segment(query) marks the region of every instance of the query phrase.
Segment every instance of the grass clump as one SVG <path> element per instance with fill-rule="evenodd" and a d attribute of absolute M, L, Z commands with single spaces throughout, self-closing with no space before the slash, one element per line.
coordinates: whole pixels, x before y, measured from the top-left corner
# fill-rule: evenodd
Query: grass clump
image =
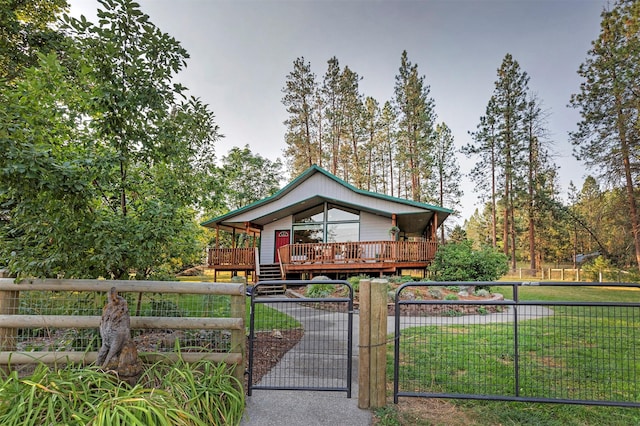
<path fill-rule="evenodd" d="M 94 367 L 80 367 L 76 365 L 68 365 L 61 369 L 54 369 L 40 363 L 29 377 L 19 377 L 16 371 L 2 375 L 0 383 L 0 424 L 8 426 L 15 425 L 119 425 L 235 425 L 239 424 L 244 408 L 244 392 L 235 378 L 228 373 L 226 365 L 203 361 L 189 363 L 179 360 L 172 364 L 160 363 L 150 366 L 136 386 L 131 387 Z"/>

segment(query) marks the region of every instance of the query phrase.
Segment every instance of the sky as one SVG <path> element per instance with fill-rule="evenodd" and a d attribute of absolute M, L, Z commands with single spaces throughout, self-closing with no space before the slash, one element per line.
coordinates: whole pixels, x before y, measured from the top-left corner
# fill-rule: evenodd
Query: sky
<path fill-rule="evenodd" d="M 571 94 L 578 93 L 581 80 L 577 73 L 599 31 L 600 13 L 607 4 L 605 0 L 195 0 L 138 0 L 142 10 L 158 28 L 176 38 L 189 53 L 187 67 L 176 78 L 187 87 L 190 95 L 201 98 L 215 114 L 221 133 L 225 135 L 216 148 L 219 159 L 233 147 L 249 146 L 251 151 L 271 160 L 283 157 L 286 114 L 282 90 L 296 58 L 304 57 L 320 82 L 327 68 L 327 61 L 335 55 L 342 67 L 347 66 L 361 76 L 360 90 L 363 95 L 373 97 L 381 104 L 393 98 L 393 89 L 403 49 L 430 87 L 438 122 L 445 122 L 451 130 L 458 148 L 471 143 L 468 131 L 474 131 L 492 93 L 500 64 L 509 52 L 530 77 L 529 89 L 538 96 L 549 115 L 546 124 L 564 198 L 570 181 L 580 189 L 586 176 L 596 172 L 585 169 L 572 155 L 569 132 L 576 130 L 580 110 L 567 107 Z M 459 153 L 458 160 L 463 178 L 462 216 L 458 223 L 469 218 L 480 205 L 469 175 L 475 161 Z M 84 15 L 93 22 L 99 3 L 94 0 L 70 0 L 72 16 Z"/>

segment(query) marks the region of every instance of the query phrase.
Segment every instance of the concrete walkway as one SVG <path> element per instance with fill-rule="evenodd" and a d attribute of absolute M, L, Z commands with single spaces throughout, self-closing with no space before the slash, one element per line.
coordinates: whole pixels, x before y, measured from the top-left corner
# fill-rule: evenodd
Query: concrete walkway
<path fill-rule="evenodd" d="M 346 392 L 290 391 L 254 389 L 248 400 L 241 426 L 267 426 L 292 425 L 309 426 L 370 425 L 372 421 L 372 412 L 358 408 L 358 365 L 359 315 L 353 314 L 353 366 L 352 375 L 353 385 L 351 398 L 347 398 Z M 325 330 L 324 337 L 340 336 L 336 329 L 346 324 L 346 314 L 317 310 L 296 305 L 295 309 L 287 309 L 287 314 L 295 317 L 305 328 L 305 335 L 261 381 L 269 383 L 275 377 L 290 377 L 293 369 L 297 375 L 305 375 L 305 370 L 290 367 L 299 363 L 301 351 L 306 354 L 306 362 L 310 362 L 307 349 L 309 345 L 318 344 L 317 330 Z M 429 325 L 470 325 L 513 321 L 513 316 L 510 308 L 501 314 L 475 315 L 456 317 L 400 317 L 400 328 Z M 532 319 L 552 315 L 552 311 L 546 308 L 526 306 L 520 306 L 518 313 L 519 320 Z M 395 325 L 395 317 L 388 316 L 388 333 L 393 333 Z M 329 377 L 328 380 L 335 379 L 343 383 L 345 377 Z M 328 345 L 332 344 L 325 339 L 319 344 Z M 309 377 L 308 380 L 317 380 L 317 377 Z"/>
<path fill-rule="evenodd" d="M 351 398 L 347 398 L 347 392 L 319 391 L 291 391 L 255 389 L 247 400 L 246 410 L 241 425 L 250 426 L 303 425 L 307 426 L 340 425 L 370 425 L 372 420 L 372 413 L 368 410 L 358 408 L 358 341 L 359 337 L 358 315 L 354 313 L 353 320 L 352 389 Z M 296 383 L 312 383 L 316 385 L 328 387 L 345 387 L 345 377 L 336 370 L 327 369 L 328 377 L 319 378 L 314 376 L 315 371 L 295 368 L 301 361 L 312 362 L 309 358 L 309 347 L 320 344 L 324 347 L 331 347 L 331 339 L 342 336 L 346 339 L 343 329 L 347 322 L 347 314 L 317 310 L 296 305 L 288 307 L 286 313 L 300 321 L 305 330 L 304 336 L 260 382 L 271 385 L 278 377 L 285 377 Z M 325 330 L 323 339 L 319 339 L 317 330 Z M 332 360 L 316 360 L 316 365 Z"/>

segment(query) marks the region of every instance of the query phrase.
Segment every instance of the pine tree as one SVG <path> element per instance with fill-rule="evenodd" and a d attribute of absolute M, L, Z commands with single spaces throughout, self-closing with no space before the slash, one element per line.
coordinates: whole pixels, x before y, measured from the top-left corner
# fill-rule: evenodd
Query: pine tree
<path fill-rule="evenodd" d="M 284 123 L 287 127 L 285 138 L 286 147 L 284 153 L 286 159 L 290 165 L 290 169 L 293 174 L 298 174 L 316 162 L 319 156 L 317 144 L 312 140 L 312 115 L 317 84 L 310 64 L 301 57 L 293 61 L 294 69 L 287 77 L 286 83 L 283 89 L 284 96 L 282 100 L 289 114 L 289 118 Z"/>
<path fill-rule="evenodd" d="M 434 165 L 433 176 L 436 181 L 436 200 L 440 206 L 446 206 L 451 209 L 459 206 L 460 200 L 463 194 L 460 184 L 461 178 L 460 168 L 457 162 L 453 136 L 448 126 L 444 122 L 437 125 L 435 131 L 434 156 Z M 445 241 L 445 227 L 441 226 L 441 239 L 444 244 Z"/>
<path fill-rule="evenodd" d="M 491 217 L 491 244 L 493 248 L 497 247 L 497 189 L 496 185 L 497 173 L 497 158 L 498 154 L 496 116 L 495 113 L 495 98 L 491 97 L 486 108 L 486 115 L 481 117 L 476 132 L 470 132 L 475 144 L 470 144 L 463 147 L 462 152 L 468 156 L 478 156 L 480 157 L 469 174 L 470 178 L 476 183 L 475 190 L 481 200 L 486 201 L 487 198 L 491 201 L 489 205 Z M 491 185 L 486 185 L 488 180 Z"/>
<path fill-rule="evenodd" d="M 430 87 L 424 83 L 425 77 L 418 74 L 418 67 L 410 62 L 406 51 L 402 51 L 401 62 L 394 89 L 396 107 L 399 115 L 398 159 L 403 170 L 408 176 L 407 186 L 410 190 L 410 197 L 416 201 L 422 201 L 425 197 L 423 186 L 429 179 L 433 161 L 432 151 L 433 135 L 433 130 L 435 119 L 434 102 L 430 95 Z"/>
<path fill-rule="evenodd" d="M 579 68 L 578 73 L 584 80 L 580 87 L 580 93 L 572 95 L 570 103 L 573 107 L 580 109 L 582 119 L 578 124 L 578 130 L 570 135 L 575 148 L 574 152 L 577 158 L 583 160 L 588 168 L 602 170 L 601 176 L 611 188 L 623 188 L 626 193 L 628 225 L 633 235 L 636 263 L 640 271 L 640 223 L 635 190 L 639 177 L 638 160 L 638 152 L 640 148 L 640 128 L 637 123 L 640 112 L 640 2 L 628 0 L 617 0 L 612 10 L 604 10 L 601 15 L 602 19 L 599 37 L 595 40 L 586 60 Z"/>
<path fill-rule="evenodd" d="M 344 114 L 344 101 L 341 88 L 341 71 L 338 59 L 333 57 L 327 61 L 328 67 L 324 75 L 322 85 L 320 91 L 325 109 L 324 116 L 327 122 L 326 131 L 326 138 L 328 145 L 329 169 L 332 174 L 338 175 L 340 154 L 342 147 L 342 141 Z"/>

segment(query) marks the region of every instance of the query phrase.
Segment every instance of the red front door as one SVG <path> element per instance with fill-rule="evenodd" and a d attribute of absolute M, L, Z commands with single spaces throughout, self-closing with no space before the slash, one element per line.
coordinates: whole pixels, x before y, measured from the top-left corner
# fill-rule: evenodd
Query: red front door
<path fill-rule="evenodd" d="M 275 230 L 275 253 L 274 255 L 275 263 L 279 263 L 279 257 L 278 248 L 290 243 L 290 230 Z"/>

